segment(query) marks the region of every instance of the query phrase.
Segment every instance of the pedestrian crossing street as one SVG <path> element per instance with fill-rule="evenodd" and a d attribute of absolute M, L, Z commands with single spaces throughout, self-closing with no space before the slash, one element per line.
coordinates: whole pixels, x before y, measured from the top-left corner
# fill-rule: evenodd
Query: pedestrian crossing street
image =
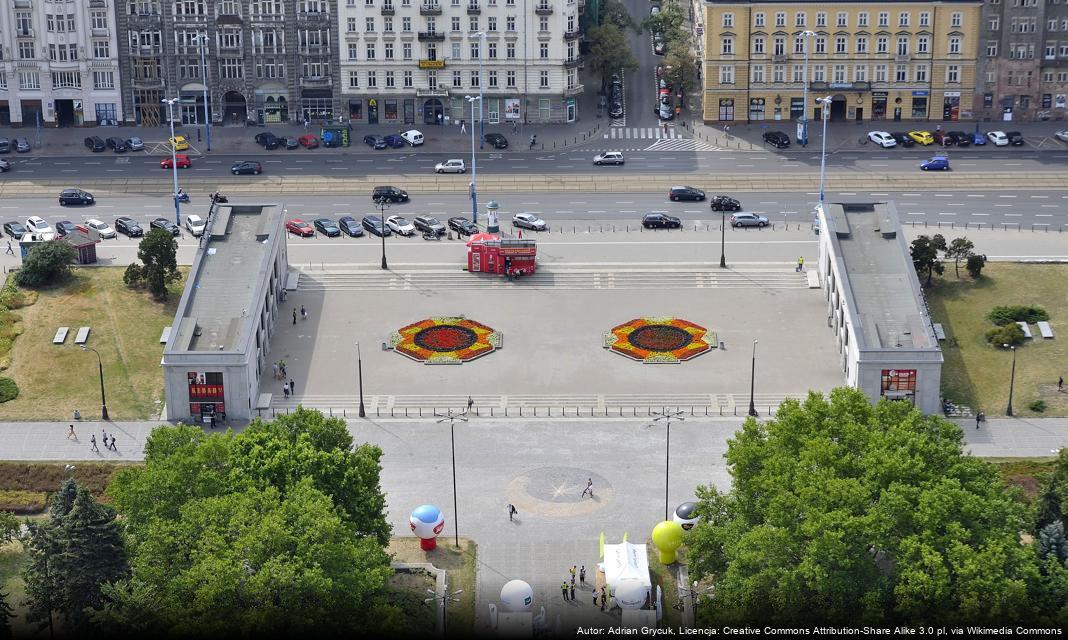
<path fill-rule="evenodd" d="M 662 127 L 614 127 L 607 128 L 604 138 L 609 139 L 676 139 L 684 137 L 676 131 L 674 127 L 668 127 L 666 133 Z"/>

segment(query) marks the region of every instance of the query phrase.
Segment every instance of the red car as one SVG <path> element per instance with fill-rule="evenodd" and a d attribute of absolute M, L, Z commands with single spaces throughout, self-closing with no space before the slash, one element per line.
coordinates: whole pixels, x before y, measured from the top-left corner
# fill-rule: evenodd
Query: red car
<path fill-rule="evenodd" d="M 289 232 L 302 237 L 310 237 L 314 235 L 314 230 L 310 224 L 300 219 L 290 219 L 285 224 L 285 229 Z"/>
<path fill-rule="evenodd" d="M 298 140 L 300 145 L 306 148 L 311 149 L 318 148 L 320 145 L 319 139 L 314 135 L 309 134 L 302 136 Z"/>
<path fill-rule="evenodd" d="M 187 155 L 181 154 L 177 154 L 175 157 L 176 162 L 179 169 L 187 168 L 191 167 L 191 160 Z M 172 169 L 172 157 L 167 157 L 160 161 L 160 167 L 166 169 Z"/>

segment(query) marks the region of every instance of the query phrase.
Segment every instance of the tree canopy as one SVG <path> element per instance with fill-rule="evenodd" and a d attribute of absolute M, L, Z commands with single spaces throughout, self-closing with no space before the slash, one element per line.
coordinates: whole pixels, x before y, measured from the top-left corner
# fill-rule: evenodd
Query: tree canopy
<path fill-rule="evenodd" d="M 167 297 L 167 284 L 174 281 L 180 276 L 176 259 L 177 243 L 171 233 L 162 229 L 152 229 L 140 242 L 138 246 L 138 258 L 144 265 L 139 274 L 145 281 L 154 297 L 160 300 Z"/>
<path fill-rule="evenodd" d="M 940 233 L 930 237 L 923 234 L 912 241 L 910 251 L 915 268 L 919 276 L 926 275 L 925 286 L 930 286 L 934 275 L 937 274 L 941 275 L 944 271 L 944 265 L 939 256 L 939 251 L 944 251 L 947 247 L 944 237 Z"/>
<path fill-rule="evenodd" d="M 602 86 L 613 73 L 617 73 L 621 70 L 635 70 L 639 67 L 623 31 L 616 25 L 612 23 L 607 23 L 589 29 L 588 33 L 589 47 L 588 60 L 587 64 L 601 76 Z"/>
<path fill-rule="evenodd" d="M 37 244 L 30 249 L 21 267 L 16 273 L 16 281 L 18 285 L 28 287 L 41 287 L 60 281 L 68 277 L 71 272 L 71 265 L 75 258 L 75 251 L 71 246 L 62 240 L 57 239 Z"/>
<path fill-rule="evenodd" d="M 782 623 L 907 622 L 1004 623 L 1010 621 L 1064 622 L 1068 589 L 1063 566 L 1044 572 L 1034 550 L 1020 540 L 1029 525 L 1025 507 L 1012 496 L 992 466 L 962 452 L 960 428 L 936 416 L 926 417 L 906 402 L 884 400 L 874 407 L 858 389 L 837 389 L 827 398 L 813 392 L 803 404 L 789 399 L 765 424 L 749 418 L 729 444 L 726 456 L 734 487 L 728 493 L 704 486 L 698 490 L 700 523 L 688 535 L 690 570 L 698 577 L 715 577 L 716 596 L 704 604 L 711 619 L 726 623 L 759 620 Z"/>

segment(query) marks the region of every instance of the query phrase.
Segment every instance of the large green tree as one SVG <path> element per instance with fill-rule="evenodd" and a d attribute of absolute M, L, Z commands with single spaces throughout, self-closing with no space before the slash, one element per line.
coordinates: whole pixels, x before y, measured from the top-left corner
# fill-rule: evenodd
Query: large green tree
<path fill-rule="evenodd" d="M 1068 529 L 1068 485 L 1068 448 L 1062 448 L 1059 453 L 1056 465 L 1053 472 L 1039 496 L 1036 520 L 1034 529 L 1036 533 L 1051 524 L 1059 521 L 1062 525 L 1062 529 Z"/>
<path fill-rule="evenodd" d="M 682 27 L 686 17 L 680 5 L 676 2 L 670 1 L 662 3 L 660 12 L 651 14 L 644 18 L 640 26 L 652 33 L 659 33 L 665 41 L 670 42 L 681 41 L 685 36 Z"/>
<path fill-rule="evenodd" d="M 142 261 L 144 266 L 141 273 L 150 291 L 156 299 L 161 300 L 167 297 L 167 285 L 180 277 L 176 257 L 177 243 L 171 233 L 162 229 L 152 229 L 140 242 L 138 246 L 138 259 Z"/>
<path fill-rule="evenodd" d="M 963 454 L 961 429 L 937 416 L 926 417 L 908 403 L 887 400 L 873 406 L 858 389 L 836 389 L 828 398 L 811 393 L 805 402 L 788 401 L 765 424 L 749 418 L 729 444 L 726 457 L 734 488 L 727 493 L 704 487 L 698 491 L 700 523 L 690 532 L 688 559 L 697 578 L 715 578 L 717 596 L 705 603 L 707 619 L 736 623 L 759 620 L 775 623 L 964 622 L 1055 621 L 1066 598 L 1061 577 L 1043 578 L 1034 551 L 1020 542 L 1028 516 L 989 464 Z"/>
<path fill-rule="evenodd" d="M 910 253 L 917 273 L 921 276 L 926 275 L 925 287 L 931 285 L 934 273 L 941 275 L 944 271 L 944 265 L 939 256 L 939 251 L 944 251 L 947 247 L 944 236 L 937 234 L 932 237 L 921 235 L 911 242 Z"/>
<path fill-rule="evenodd" d="M 52 240 L 34 245 L 30 250 L 25 259 L 22 266 L 16 273 L 16 281 L 18 285 L 26 287 L 39 287 L 47 285 L 66 279 L 71 274 L 71 265 L 75 258 L 75 250 L 63 240 Z"/>
<path fill-rule="evenodd" d="M 628 10 L 620 0 L 603 0 L 600 7 L 600 25 L 610 24 L 616 26 L 622 31 L 632 29 L 639 33 L 641 30 L 638 24 L 633 18 Z"/>
<path fill-rule="evenodd" d="M 587 64 L 601 76 L 602 88 L 612 74 L 622 71 L 632 71 L 638 69 L 638 64 L 632 53 L 631 48 L 622 30 L 614 24 L 609 23 L 590 28 L 587 35 L 589 43 L 589 51 L 587 57 Z"/>
<path fill-rule="evenodd" d="M 969 257 L 974 254 L 974 243 L 965 237 L 961 237 L 952 240 L 944 251 L 945 256 L 954 261 L 955 273 L 956 277 L 959 278 L 959 266 L 962 261 L 967 261 Z"/>

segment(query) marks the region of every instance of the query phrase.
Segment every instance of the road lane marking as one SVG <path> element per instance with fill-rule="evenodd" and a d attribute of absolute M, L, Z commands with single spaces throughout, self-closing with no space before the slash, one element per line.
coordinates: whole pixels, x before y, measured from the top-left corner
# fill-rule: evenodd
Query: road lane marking
<path fill-rule="evenodd" d="M 1035 214 L 1036 217 L 1052 217 L 1052 214 Z"/>
<path fill-rule="evenodd" d="M 1006 213 L 1005 216 L 1008 217 L 1020 217 L 1024 214 L 1014 213 Z"/>
<path fill-rule="evenodd" d="M 1049 197 L 1048 195 L 1032 195 L 1029 197 L 1033 198 L 1036 198 L 1045 199 Z"/>
<path fill-rule="evenodd" d="M 1014 198 L 1018 196 L 1014 195 L 1000 195 L 997 197 L 1004 198 Z"/>
<path fill-rule="evenodd" d="M 1042 204 L 1041 207 L 1046 208 L 1056 208 L 1060 205 L 1050 204 Z"/>
<path fill-rule="evenodd" d="M 973 213 L 970 215 L 977 216 L 988 216 L 991 214 L 985 213 Z"/>
<path fill-rule="evenodd" d="M 966 198 L 967 197 L 979 198 L 986 197 L 982 194 L 967 194 Z"/>

